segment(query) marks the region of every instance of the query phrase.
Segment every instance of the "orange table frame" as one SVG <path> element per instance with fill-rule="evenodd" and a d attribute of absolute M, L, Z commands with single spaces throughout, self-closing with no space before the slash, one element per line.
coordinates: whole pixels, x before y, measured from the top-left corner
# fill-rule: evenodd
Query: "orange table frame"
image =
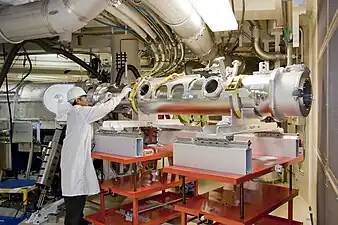
<path fill-rule="evenodd" d="M 92 158 L 111 161 L 112 162 L 124 164 L 132 164 L 134 168 L 135 174 L 133 174 L 133 187 L 132 189 L 116 187 L 108 182 L 104 182 L 101 184 L 100 203 L 100 208 L 99 212 L 102 218 L 105 218 L 106 211 L 105 208 L 104 199 L 105 191 L 110 191 L 113 193 L 132 198 L 133 212 L 139 212 L 139 199 L 147 195 L 160 191 L 164 194 L 166 189 L 179 186 L 181 183 L 185 184 L 186 179 L 183 176 L 179 181 L 175 181 L 175 175 L 174 177 L 174 181 L 169 183 L 164 181 L 163 179 L 161 184 L 157 183 L 148 187 L 142 187 L 138 189 L 137 184 L 137 174 L 136 169 L 137 163 L 145 163 L 151 161 L 167 158 L 173 157 L 173 152 L 172 145 L 156 147 L 156 153 L 152 155 L 139 157 L 127 157 L 109 154 L 104 153 L 92 152 Z M 139 225 L 139 213 L 133 213 L 132 225 Z M 198 193 L 198 181 L 194 181 L 195 185 L 195 195 L 199 194 Z M 154 223 L 150 222 L 146 225 L 159 224 L 163 223 L 163 221 L 155 220 Z M 101 224 L 100 222 L 96 222 L 91 219 L 87 218 L 94 224 Z M 185 199 L 185 194 L 184 185 L 183 186 L 183 199 Z M 174 218 L 179 216 L 179 213 L 175 212 Z M 188 181 L 193 181 L 189 179 Z M 169 217 L 167 218 L 173 219 Z"/>
<path fill-rule="evenodd" d="M 228 225 L 243 225 L 245 216 L 244 213 L 245 206 L 244 205 L 244 182 L 248 181 L 271 172 L 274 171 L 275 165 L 281 165 L 285 167 L 289 166 L 290 171 L 292 171 L 292 165 L 296 163 L 302 162 L 304 159 L 303 155 L 296 158 L 278 158 L 274 163 L 270 164 L 257 160 L 253 160 L 253 168 L 252 173 L 246 175 L 242 175 L 227 173 L 223 173 L 211 171 L 185 167 L 177 166 L 171 166 L 163 169 L 165 172 L 179 175 L 183 177 L 187 177 L 195 179 L 201 179 L 218 181 L 219 182 L 235 184 L 240 186 L 240 218 L 241 222 L 219 218 L 217 220 L 213 215 L 205 214 L 206 219 L 214 220 L 219 221 L 224 221 Z M 296 223 L 293 220 L 293 200 L 294 196 L 288 200 L 288 217 L 287 224 L 291 225 Z M 179 208 L 186 204 L 186 200 L 187 199 L 183 198 L 183 204 L 177 205 L 175 209 L 181 212 L 181 225 L 187 225 L 187 212 Z M 289 189 L 290 193 L 293 191 L 292 172 L 290 172 L 289 183 Z M 271 209 L 268 213 L 272 212 L 275 209 Z M 183 181 L 184 184 L 184 178 Z"/>

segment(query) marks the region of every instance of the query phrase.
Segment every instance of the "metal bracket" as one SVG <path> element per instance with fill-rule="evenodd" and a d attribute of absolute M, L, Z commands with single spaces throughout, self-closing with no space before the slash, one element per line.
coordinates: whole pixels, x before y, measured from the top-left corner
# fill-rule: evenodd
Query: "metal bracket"
<path fill-rule="evenodd" d="M 284 171 L 284 167 L 281 165 L 275 165 L 275 171 L 279 173 L 283 173 Z"/>
<path fill-rule="evenodd" d="M 25 223 L 32 224 L 40 225 L 48 221 L 48 215 L 54 215 L 59 213 L 60 209 L 60 208 L 64 203 L 64 199 L 61 199 L 51 204 L 47 206 L 46 206 L 40 210 L 37 211 L 32 214 L 29 219 L 26 220 Z"/>

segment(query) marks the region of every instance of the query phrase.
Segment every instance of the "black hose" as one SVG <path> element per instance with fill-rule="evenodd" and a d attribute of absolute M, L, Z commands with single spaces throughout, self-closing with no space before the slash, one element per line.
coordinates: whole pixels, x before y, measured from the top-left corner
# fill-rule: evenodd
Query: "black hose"
<path fill-rule="evenodd" d="M 33 66 L 32 67 L 32 62 L 29 55 L 27 53 L 26 55 L 27 59 L 29 63 L 29 68 L 28 72 L 24 75 L 24 73 L 22 79 L 12 88 L 10 90 L 6 90 L 7 92 L 7 93 L 12 91 L 19 87 L 27 77 L 31 74 Z M 26 50 L 23 46 L 24 52 L 28 53 L 26 51 Z"/>
<path fill-rule="evenodd" d="M 24 44 L 28 42 L 34 43 L 41 47 L 44 50 L 49 53 L 59 54 L 65 56 L 85 69 L 90 73 L 97 77 L 101 76 L 100 75 L 99 73 L 85 62 L 76 56 L 72 54 L 72 53 L 62 49 L 52 47 L 48 45 L 48 44 L 41 40 L 32 40 L 28 41 L 25 41 L 19 44 L 14 45 L 8 55 L 1 70 L 0 75 L 0 87 L 1 87 L 6 77 L 6 76 L 10 69 L 15 57 Z"/>
<path fill-rule="evenodd" d="M 12 146 L 13 142 L 13 122 L 11 106 L 9 95 L 8 79 L 7 74 L 5 79 L 6 91 L 6 95 L 8 108 L 9 118 L 9 123 L 10 135 L 9 140 L 10 138 L 10 143 Z"/>
<path fill-rule="evenodd" d="M 17 54 L 22 47 L 26 42 L 22 42 L 22 43 L 14 45 L 5 60 L 2 68 L 0 74 L 0 87 L 1 87 L 8 73 L 15 58 Z"/>
<path fill-rule="evenodd" d="M 8 78 L 7 73 L 5 77 L 6 92 L 6 96 L 8 109 L 9 119 L 9 125 L 10 137 L 9 135 L 10 144 L 12 147 L 13 139 L 13 128 L 12 113 L 10 100 L 9 95 L 9 93 Z M 3 47 L 4 61 L 5 62 L 7 58 L 5 52 L 5 47 L 3 43 Z M 9 63 L 12 64 L 12 63 L 13 62 Z"/>
<path fill-rule="evenodd" d="M 124 67 L 126 66 L 122 66 L 119 70 L 117 74 L 115 82 L 117 85 L 121 85 L 121 81 L 126 68 Z M 132 74 L 133 72 L 135 78 L 138 79 L 140 76 L 141 78 L 140 74 L 135 66 L 131 65 L 127 65 L 127 69 L 131 71 L 132 71 Z"/>
<path fill-rule="evenodd" d="M 98 71 L 96 72 L 100 74 L 100 77 L 101 78 L 104 78 L 101 75 L 104 72 L 102 71 L 101 70 L 101 60 L 98 58 L 93 58 L 92 60 L 91 58 L 89 65 L 96 71 Z M 89 77 L 91 78 L 99 78 L 99 77 L 97 77 L 97 75 L 89 73 Z"/>
<path fill-rule="evenodd" d="M 33 40 L 29 42 L 31 42 L 36 44 L 46 51 L 47 52 L 56 54 L 60 54 L 68 58 L 79 65 L 98 78 L 100 75 L 99 73 L 85 62 L 76 56 L 72 54 L 72 53 L 65 50 L 59 48 L 55 48 L 48 45 L 48 44 L 41 40 Z"/>

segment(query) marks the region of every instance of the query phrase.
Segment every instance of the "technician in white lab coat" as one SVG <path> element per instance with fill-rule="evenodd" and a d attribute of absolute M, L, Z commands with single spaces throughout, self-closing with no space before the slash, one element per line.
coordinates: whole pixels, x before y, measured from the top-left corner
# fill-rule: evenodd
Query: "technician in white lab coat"
<path fill-rule="evenodd" d="M 65 200 L 66 212 L 65 225 L 84 225 L 89 223 L 83 219 L 83 211 L 87 197 L 88 196 L 98 194 L 100 190 L 98 181 L 91 156 L 93 133 L 92 123 L 101 119 L 116 108 L 123 98 L 129 94 L 130 89 L 127 85 L 117 97 L 113 97 L 108 101 L 104 103 L 96 105 L 93 107 L 88 106 L 88 101 L 86 97 L 86 93 L 81 87 L 74 87 L 67 93 L 67 100 L 72 106 L 67 114 L 67 123 L 66 136 L 63 142 L 61 154 L 61 161 L 60 165 L 61 169 L 61 178 L 62 194 Z"/>

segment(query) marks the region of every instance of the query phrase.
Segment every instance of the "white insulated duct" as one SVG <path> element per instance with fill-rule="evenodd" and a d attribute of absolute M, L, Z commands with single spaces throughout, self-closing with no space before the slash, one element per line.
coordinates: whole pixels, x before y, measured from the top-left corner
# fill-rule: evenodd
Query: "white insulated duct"
<path fill-rule="evenodd" d="M 147 34 L 151 40 L 151 48 L 154 53 L 155 63 L 153 68 L 150 73 L 151 76 L 159 72 L 164 66 L 166 61 L 166 57 L 164 49 L 162 43 L 160 43 L 157 35 L 151 27 L 143 17 L 135 10 L 129 7 L 125 4 L 119 0 L 115 0 L 111 3 L 112 7 L 108 7 L 106 10 L 119 19 L 127 24 L 131 22 L 133 25 L 133 27 L 137 27 L 138 30 L 141 29 Z M 149 38 L 146 38 L 147 43 L 148 42 Z M 138 31 L 133 30 L 136 32 Z"/>
<path fill-rule="evenodd" d="M 147 37 L 148 37 L 146 33 L 144 32 L 142 28 L 137 25 L 134 21 L 129 18 L 129 17 L 122 13 L 114 7 L 110 6 L 105 10 L 107 11 L 111 14 L 115 16 L 116 18 L 120 20 L 137 33 L 145 41 L 147 41 Z"/>
<path fill-rule="evenodd" d="M 147 33 L 144 33 L 146 32 L 130 18 L 126 15 L 119 11 L 116 7 L 112 6 L 110 6 L 105 9 L 109 12 L 109 13 L 113 15 L 118 19 L 120 20 L 137 33 L 145 42 L 149 42 Z M 160 56 L 158 52 L 157 48 L 154 43 L 150 45 L 153 52 L 154 52 L 155 62 L 154 68 L 158 68 L 160 59 Z"/>
<path fill-rule="evenodd" d="M 73 32 L 83 27 L 98 15 L 108 6 L 109 0 L 43 0 L 23 5 L 6 7 L 0 10 L 0 43 L 9 42 L 18 42 L 18 41 L 34 39 L 56 36 L 61 33 L 68 32 Z"/>
<path fill-rule="evenodd" d="M 211 60 L 215 58 L 217 54 L 217 47 L 214 43 L 213 38 L 209 30 L 202 19 L 188 0 L 173 0 L 169 1 L 157 0 L 145 0 L 144 3 L 150 8 L 169 26 L 182 38 L 184 42 L 196 55 L 202 59 L 207 60 Z"/>
<path fill-rule="evenodd" d="M 155 33 L 144 18 L 138 13 L 134 10 L 130 8 L 126 5 L 125 4 L 120 2 L 121 1 L 116 1 L 116 2 L 112 4 L 115 8 L 125 15 L 127 16 L 132 20 L 139 26 L 154 40 L 158 39 L 157 38 L 157 36 Z"/>

